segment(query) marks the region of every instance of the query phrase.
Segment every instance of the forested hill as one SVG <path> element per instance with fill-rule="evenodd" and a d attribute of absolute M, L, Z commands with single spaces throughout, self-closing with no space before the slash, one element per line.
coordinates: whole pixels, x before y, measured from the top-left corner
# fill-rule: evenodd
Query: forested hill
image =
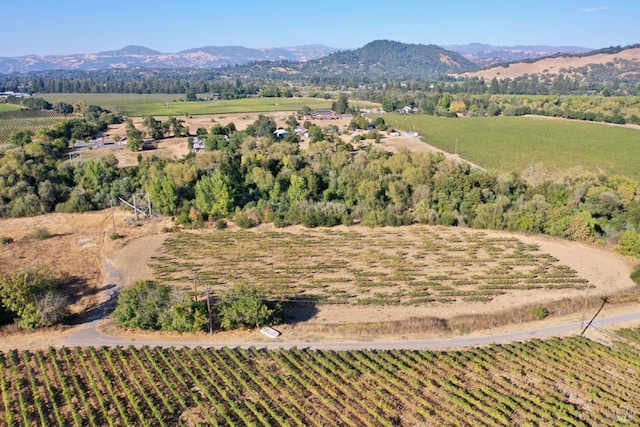
<path fill-rule="evenodd" d="M 347 76 L 354 75 L 364 75 L 370 78 L 411 79 L 476 69 L 475 65 L 460 54 L 434 45 L 410 44 L 385 40 L 376 40 L 356 50 L 336 52 L 325 57 L 302 64 L 303 74 L 310 75 L 326 74 Z"/>
<path fill-rule="evenodd" d="M 324 57 L 305 62 L 280 61 L 276 62 L 257 62 L 246 65 L 226 68 L 223 73 L 249 78 L 263 78 L 293 80 L 298 79 L 318 83 L 358 84 L 385 81 L 419 79 L 441 77 L 448 74 L 474 70 L 478 67 L 458 53 L 444 49 L 435 45 L 409 44 L 385 40 L 376 40 L 358 49 L 335 52 Z"/>

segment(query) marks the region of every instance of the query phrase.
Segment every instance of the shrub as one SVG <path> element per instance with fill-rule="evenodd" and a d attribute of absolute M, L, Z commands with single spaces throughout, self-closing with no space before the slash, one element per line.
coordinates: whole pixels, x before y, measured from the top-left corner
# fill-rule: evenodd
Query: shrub
<path fill-rule="evenodd" d="M 14 242 L 13 238 L 6 236 L 1 236 L 0 239 L 0 243 L 1 245 L 5 245 L 10 244 Z"/>
<path fill-rule="evenodd" d="M 271 305 L 267 303 L 262 292 L 255 286 L 244 284 L 240 284 L 232 287 L 221 299 L 217 306 L 220 323 L 221 328 L 227 330 L 240 328 L 250 326 L 259 327 L 268 323 L 278 323 L 281 319 L 281 309 L 280 305 Z"/>
<path fill-rule="evenodd" d="M 161 329 L 168 331 L 195 332 L 204 330 L 208 323 L 208 313 L 205 301 L 195 301 L 188 299 L 174 304 L 160 316 Z"/>
<path fill-rule="evenodd" d="M 243 212 L 238 212 L 234 215 L 233 219 L 234 223 L 239 227 L 243 229 L 247 229 L 252 227 L 253 226 L 253 222 L 249 216 Z"/>
<path fill-rule="evenodd" d="M 545 307 L 539 306 L 535 306 L 532 310 L 533 314 L 537 319 L 541 320 L 545 319 L 548 315 L 548 311 Z"/>
<path fill-rule="evenodd" d="M 617 252 L 623 255 L 634 256 L 640 255 L 640 234 L 634 230 L 626 230 L 623 234 L 615 248 Z"/>
<path fill-rule="evenodd" d="M 43 240 L 50 238 L 51 236 L 50 232 L 45 228 L 37 228 L 28 236 L 34 239 Z"/>
<path fill-rule="evenodd" d="M 215 228 L 219 230 L 222 230 L 227 228 L 227 222 L 223 219 L 218 219 L 215 223 Z"/>
<path fill-rule="evenodd" d="M 110 234 L 110 239 L 113 240 L 117 240 L 123 238 L 124 236 L 116 232 L 114 232 Z"/>
<path fill-rule="evenodd" d="M 163 285 L 151 280 L 141 280 L 131 287 L 122 291 L 119 296 L 117 305 L 112 315 L 119 323 L 128 328 L 138 328 L 152 330 L 161 328 L 161 315 L 171 307 L 171 289 L 168 285 Z"/>
<path fill-rule="evenodd" d="M 30 329 L 50 326 L 60 322 L 68 313 L 68 302 L 59 289 L 59 282 L 48 268 L 42 267 L 36 270 L 15 271 L 0 275 L 0 299 L 3 306 L 17 318 L 18 324 L 21 328 Z"/>
<path fill-rule="evenodd" d="M 640 284 L 640 264 L 638 264 L 634 269 L 630 276 L 630 277 L 636 284 Z"/>

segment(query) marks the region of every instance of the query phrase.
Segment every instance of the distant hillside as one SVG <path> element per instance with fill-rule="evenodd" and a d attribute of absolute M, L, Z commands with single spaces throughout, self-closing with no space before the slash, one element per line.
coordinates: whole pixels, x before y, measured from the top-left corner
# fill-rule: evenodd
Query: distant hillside
<path fill-rule="evenodd" d="M 550 77 L 562 75 L 566 77 L 573 77 L 585 81 L 601 82 L 608 81 L 616 81 L 634 83 L 640 82 L 640 45 L 634 45 L 623 48 L 619 47 L 607 48 L 581 54 L 565 55 L 561 54 L 532 61 L 524 61 L 496 66 L 473 72 L 461 73 L 462 77 L 483 77 L 486 81 L 494 78 L 503 79 L 508 78 L 513 79 L 527 75 L 529 76 L 536 75 L 540 77 Z"/>
<path fill-rule="evenodd" d="M 176 53 L 163 53 L 141 46 L 128 46 L 118 50 L 108 51 L 92 54 L 58 55 L 48 56 L 34 55 L 6 58 L 0 58 L 0 73 L 27 72 L 53 70 L 96 70 L 134 68 L 142 67 L 147 68 L 214 68 L 245 64 L 256 61 L 307 61 L 325 56 L 336 51 L 336 48 L 320 45 L 296 46 L 295 47 L 255 49 L 238 46 L 225 46 L 221 47 L 211 46 L 191 49 Z"/>
<path fill-rule="evenodd" d="M 592 49 L 574 46 L 546 46 L 542 45 L 530 46 L 516 45 L 518 46 L 498 46 L 476 43 L 461 45 L 446 45 L 441 47 L 459 53 L 469 60 L 478 65 L 483 67 L 500 63 L 505 63 L 551 56 L 560 53 L 584 53 L 592 51 Z"/>
<path fill-rule="evenodd" d="M 234 72 L 238 72 L 248 77 L 293 78 L 319 79 L 324 81 L 337 80 L 356 82 L 377 81 L 383 79 L 399 80 L 416 79 L 476 69 L 475 65 L 458 53 L 447 50 L 435 45 L 409 44 L 394 41 L 382 40 L 377 40 L 355 50 L 338 51 L 327 56 L 303 63 L 284 62 L 272 63 L 256 63 L 240 68 L 234 68 Z"/>
<path fill-rule="evenodd" d="M 477 68 L 474 64 L 459 54 L 435 45 L 409 44 L 385 40 L 376 40 L 356 50 L 338 52 L 305 64 L 303 68 L 305 72 L 316 72 L 320 71 L 337 75 L 360 73 L 373 77 L 408 78 L 418 78 L 438 74 L 463 71 Z"/>

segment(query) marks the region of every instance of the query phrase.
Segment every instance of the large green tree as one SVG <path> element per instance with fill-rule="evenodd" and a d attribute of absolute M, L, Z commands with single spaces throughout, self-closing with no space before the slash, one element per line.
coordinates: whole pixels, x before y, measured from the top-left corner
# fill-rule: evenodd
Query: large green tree
<path fill-rule="evenodd" d="M 337 100 L 332 103 L 332 109 L 335 113 L 340 114 L 344 114 L 348 112 L 349 110 L 349 102 L 348 95 L 345 93 L 341 92 L 338 96 Z"/>
<path fill-rule="evenodd" d="M 195 203 L 197 208 L 211 217 L 216 219 L 226 217 L 230 212 L 233 206 L 233 195 L 228 178 L 219 171 L 217 171 L 211 176 L 204 176 L 195 184 Z"/>
<path fill-rule="evenodd" d="M 177 208 L 178 196 L 178 190 L 175 182 L 171 177 L 167 176 L 161 178 L 153 176 L 151 179 L 149 186 L 149 191 L 155 206 L 162 214 L 169 215 L 175 214 Z"/>
<path fill-rule="evenodd" d="M 118 297 L 118 303 L 112 315 L 119 323 L 126 327 L 152 330 L 161 328 L 162 324 L 162 316 L 171 306 L 171 287 L 149 280 L 141 280 L 131 287 L 123 290 Z"/>
<path fill-rule="evenodd" d="M 217 306 L 219 320 L 221 328 L 226 330 L 247 327 L 259 327 L 266 324 L 280 322 L 281 310 L 279 305 L 271 306 L 268 304 L 262 292 L 256 286 L 244 284 L 238 284 L 229 289 L 222 297 Z"/>
<path fill-rule="evenodd" d="M 140 150 L 141 146 L 142 146 L 144 133 L 140 130 L 136 128 L 131 119 L 128 118 L 126 126 L 127 146 L 130 150 L 135 152 Z"/>

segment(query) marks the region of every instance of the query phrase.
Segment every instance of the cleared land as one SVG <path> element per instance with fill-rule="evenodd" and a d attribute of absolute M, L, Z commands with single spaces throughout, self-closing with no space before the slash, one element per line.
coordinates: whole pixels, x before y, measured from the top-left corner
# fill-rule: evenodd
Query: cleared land
<path fill-rule="evenodd" d="M 234 349 L 118 348 L 68 348 L 0 353 L 0 419 L 6 425 L 239 425 L 369 426 L 460 425 L 637 425 L 640 416 L 637 404 L 640 398 L 638 354 L 640 350 L 640 329 L 627 329 L 609 336 L 610 346 L 579 337 L 492 346 L 465 351 L 434 352 L 416 351 L 334 351 Z"/>
<path fill-rule="evenodd" d="M 625 175 L 640 181 L 640 173 L 636 159 L 640 157 L 640 130 L 633 128 L 596 123 L 529 116 L 521 117 L 470 118 L 447 119 L 424 115 L 404 115 L 388 114 L 383 116 L 387 123 L 394 128 L 417 131 L 424 142 L 451 153 L 456 153 L 461 157 L 492 171 L 506 173 L 516 172 L 534 182 L 547 177 L 561 176 L 573 170 L 608 175 Z"/>

